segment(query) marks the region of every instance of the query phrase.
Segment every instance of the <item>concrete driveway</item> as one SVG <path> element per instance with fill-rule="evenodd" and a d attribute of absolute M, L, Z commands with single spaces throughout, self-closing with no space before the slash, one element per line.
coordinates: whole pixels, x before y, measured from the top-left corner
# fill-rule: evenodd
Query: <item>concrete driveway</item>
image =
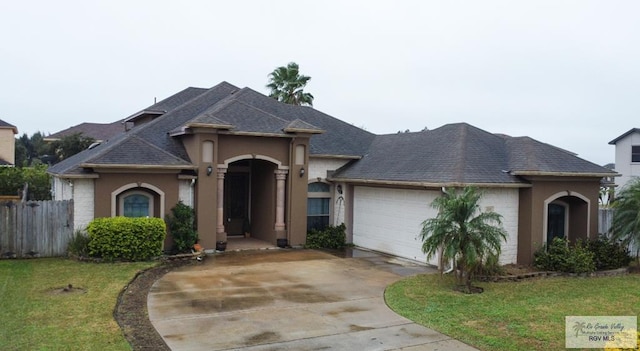
<path fill-rule="evenodd" d="M 354 250 L 353 257 L 343 258 L 314 250 L 263 250 L 255 251 L 230 252 L 210 257 L 200 265 L 185 267 L 167 274 L 153 285 L 148 297 L 149 319 L 172 350 L 463 350 L 476 350 L 471 347 L 447 336 L 416 324 L 394 313 L 386 305 L 383 297 L 385 286 L 408 275 L 435 270 L 371 252 Z"/>

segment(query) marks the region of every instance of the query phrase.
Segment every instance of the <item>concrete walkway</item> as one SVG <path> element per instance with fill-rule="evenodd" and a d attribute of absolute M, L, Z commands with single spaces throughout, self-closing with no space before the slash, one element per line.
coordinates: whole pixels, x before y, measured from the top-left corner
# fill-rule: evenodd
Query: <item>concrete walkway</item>
<path fill-rule="evenodd" d="M 384 302 L 384 288 L 406 275 L 435 271 L 433 269 L 371 252 L 354 250 L 352 257 L 344 258 L 313 250 L 276 250 L 230 252 L 210 257 L 201 265 L 185 267 L 169 273 L 155 283 L 148 296 L 149 319 L 172 350 L 444 350 L 476 350 L 467 345 L 435 331 L 418 325 L 392 312 Z"/>

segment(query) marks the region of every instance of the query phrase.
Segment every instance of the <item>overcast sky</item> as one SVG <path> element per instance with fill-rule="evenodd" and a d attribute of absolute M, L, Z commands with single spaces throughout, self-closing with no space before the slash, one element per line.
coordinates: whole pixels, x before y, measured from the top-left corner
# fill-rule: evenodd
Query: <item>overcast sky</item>
<path fill-rule="evenodd" d="M 291 61 L 298 62 L 302 73 L 313 77 L 305 90 L 315 95 L 314 108 L 378 134 L 433 129 L 449 123 L 466 122 L 489 132 L 531 137 L 571 151 L 592 162 L 603 164 L 614 161 L 614 148 L 607 143 L 632 127 L 640 127 L 637 121 L 640 108 L 640 1 L 511 1 L 131 1 L 4 1 L 0 11 L 0 119 L 16 125 L 21 133 L 52 133 L 83 122 L 106 123 L 121 119 L 188 86 L 210 87 L 222 81 L 264 92 L 270 71 Z"/>

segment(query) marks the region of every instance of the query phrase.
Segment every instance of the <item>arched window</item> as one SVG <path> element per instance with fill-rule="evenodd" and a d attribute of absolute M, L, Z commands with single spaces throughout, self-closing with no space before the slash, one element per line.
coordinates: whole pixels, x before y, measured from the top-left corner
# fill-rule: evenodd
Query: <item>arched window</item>
<path fill-rule="evenodd" d="M 322 230 L 328 226 L 330 221 L 330 211 L 331 197 L 329 184 L 318 182 L 308 184 L 307 223 L 307 230 L 310 231 L 311 229 Z"/>
<path fill-rule="evenodd" d="M 139 191 L 132 191 L 121 195 L 119 203 L 120 215 L 127 217 L 153 217 L 153 196 L 145 192 Z"/>

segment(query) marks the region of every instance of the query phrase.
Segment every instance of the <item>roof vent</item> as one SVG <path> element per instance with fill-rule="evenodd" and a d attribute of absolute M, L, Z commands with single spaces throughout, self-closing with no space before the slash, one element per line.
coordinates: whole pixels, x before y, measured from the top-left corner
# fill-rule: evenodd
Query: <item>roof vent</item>
<path fill-rule="evenodd" d="M 95 142 L 91 144 L 87 149 L 89 150 L 94 148 L 101 144 L 101 142 Z"/>

